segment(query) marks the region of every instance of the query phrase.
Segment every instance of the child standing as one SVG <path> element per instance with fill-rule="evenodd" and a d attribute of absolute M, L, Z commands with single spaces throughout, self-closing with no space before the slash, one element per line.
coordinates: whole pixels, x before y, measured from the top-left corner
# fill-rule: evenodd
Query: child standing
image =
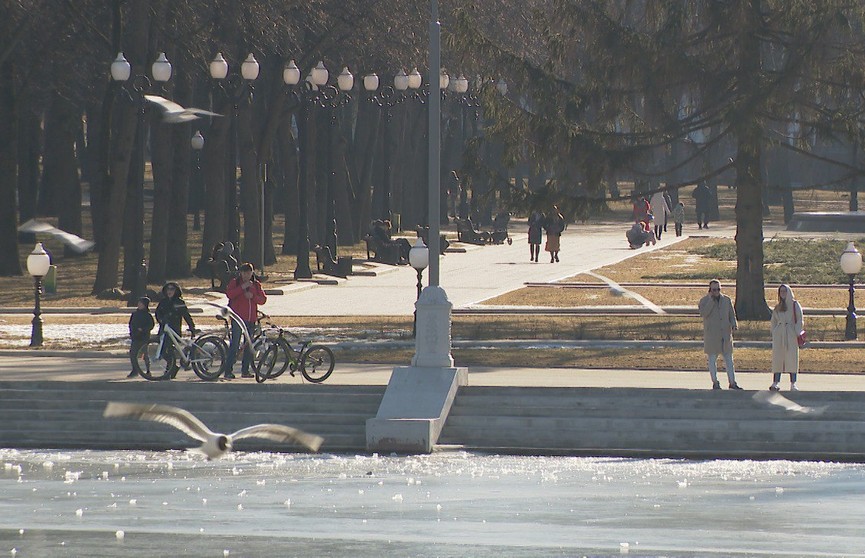
<path fill-rule="evenodd" d="M 680 201 L 673 210 L 673 215 L 675 226 L 675 233 L 678 238 L 682 235 L 682 230 L 685 216 L 685 212 L 684 203 Z"/>
<path fill-rule="evenodd" d="M 149 339 L 151 331 L 154 325 L 154 320 L 149 310 L 150 299 L 145 296 L 138 299 L 137 309 L 131 315 L 129 322 L 129 326 L 131 345 L 129 355 L 132 363 L 134 363 L 137 354 L 141 346 L 145 344 Z M 138 375 L 133 365 L 132 371 L 127 376 L 127 378 L 133 378 Z"/>

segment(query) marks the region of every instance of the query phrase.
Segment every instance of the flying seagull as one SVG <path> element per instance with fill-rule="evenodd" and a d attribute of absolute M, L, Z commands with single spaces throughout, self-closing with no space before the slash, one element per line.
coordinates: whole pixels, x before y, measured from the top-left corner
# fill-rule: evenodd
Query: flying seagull
<path fill-rule="evenodd" d="M 155 95 L 145 95 L 144 98 L 148 101 L 157 105 L 164 110 L 163 121 L 167 123 L 181 123 L 195 120 L 203 116 L 215 116 L 220 117 L 222 115 L 202 109 L 193 107 L 185 108 L 178 104 L 163 97 Z"/>
<path fill-rule="evenodd" d="M 80 253 L 84 253 L 95 245 L 94 242 L 84 239 L 74 234 L 64 231 L 44 222 L 31 219 L 19 226 L 18 231 L 25 233 L 46 233 L 56 237 L 65 245 L 69 247 L 76 252 Z"/>
<path fill-rule="evenodd" d="M 304 432 L 298 429 L 278 424 L 261 424 L 245 428 L 231 434 L 213 433 L 196 417 L 187 411 L 176 407 L 156 404 L 143 404 L 120 402 L 109 402 L 102 416 L 111 418 L 126 417 L 163 423 L 174 427 L 202 443 L 200 447 L 188 450 L 205 455 L 209 459 L 216 459 L 232 451 L 233 440 L 251 437 L 262 438 L 279 442 L 296 442 L 313 451 L 317 451 L 323 442 L 322 437 Z"/>
<path fill-rule="evenodd" d="M 780 407 L 791 413 L 821 415 L 827 408 L 827 406 L 813 407 L 803 406 L 785 397 L 778 393 L 769 391 L 757 391 L 752 398 L 756 401 L 773 405 Z"/>

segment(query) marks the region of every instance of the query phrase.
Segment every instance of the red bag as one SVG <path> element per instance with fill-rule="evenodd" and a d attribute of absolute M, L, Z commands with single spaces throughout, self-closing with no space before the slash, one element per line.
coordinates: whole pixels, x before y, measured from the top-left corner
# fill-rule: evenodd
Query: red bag
<path fill-rule="evenodd" d="M 804 348 L 807 342 L 806 332 L 803 328 L 797 336 L 797 343 L 800 348 Z M 798 321 L 796 309 L 796 304 L 794 301 L 794 321 Z"/>

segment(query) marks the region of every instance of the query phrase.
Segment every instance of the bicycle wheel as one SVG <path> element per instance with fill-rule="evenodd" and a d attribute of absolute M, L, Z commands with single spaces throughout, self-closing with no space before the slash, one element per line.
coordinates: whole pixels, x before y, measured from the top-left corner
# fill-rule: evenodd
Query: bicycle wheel
<path fill-rule="evenodd" d="M 313 345 L 302 355 L 300 366 L 301 372 L 304 378 L 310 382 L 315 383 L 320 383 L 326 380 L 331 374 L 334 368 L 335 362 L 332 350 L 328 347 L 321 345 Z"/>
<path fill-rule="evenodd" d="M 288 368 L 291 363 L 293 352 L 289 343 L 284 339 L 280 337 L 273 340 L 271 346 L 275 346 L 277 349 L 275 353 L 275 359 L 273 368 L 269 375 L 269 379 L 275 379 L 282 375 Z"/>
<path fill-rule="evenodd" d="M 218 379 L 222 373 L 225 364 L 227 351 L 224 341 L 220 338 L 216 336 L 206 336 L 195 340 L 189 349 L 189 358 L 193 370 L 196 375 L 203 380 L 210 381 Z"/>
<path fill-rule="evenodd" d="M 171 372 L 175 367 L 175 360 L 173 351 L 162 350 L 163 355 L 159 354 L 160 345 L 158 341 L 149 341 L 140 347 L 133 364 L 134 369 L 143 377 L 147 380 L 159 380 L 170 376 Z"/>
<path fill-rule="evenodd" d="M 274 378 L 273 373 L 280 350 L 280 347 L 275 343 L 269 343 L 263 354 L 253 365 L 255 372 L 255 379 L 257 383 L 262 383 L 266 380 Z"/>

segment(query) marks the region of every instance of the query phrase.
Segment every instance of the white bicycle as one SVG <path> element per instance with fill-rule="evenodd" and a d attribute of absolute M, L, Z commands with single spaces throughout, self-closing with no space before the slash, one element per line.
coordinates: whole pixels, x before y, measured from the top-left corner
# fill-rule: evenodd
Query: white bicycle
<path fill-rule="evenodd" d="M 133 362 L 134 369 L 147 380 L 166 380 L 174 378 L 181 365 L 186 370 L 192 369 L 197 376 L 203 380 L 211 381 L 219 378 L 225 364 L 227 350 L 224 342 L 211 336 L 203 335 L 193 339 L 185 339 L 166 324 L 155 340 L 151 339 L 140 347 Z"/>

